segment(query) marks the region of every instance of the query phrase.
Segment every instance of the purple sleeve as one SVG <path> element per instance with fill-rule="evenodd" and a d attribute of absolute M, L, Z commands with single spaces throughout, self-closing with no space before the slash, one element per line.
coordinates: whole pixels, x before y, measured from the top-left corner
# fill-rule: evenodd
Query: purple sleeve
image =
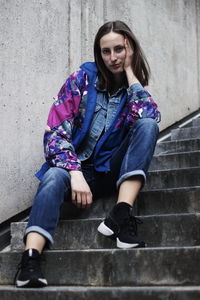
<path fill-rule="evenodd" d="M 86 75 L 82 70 L 74 73 L 70 76 L 62 87 L 58 94 L 58 98 L 51 107 L 47 123 L 47 129 L 44 136 L 44 151 L 46 160 L 53 166 L 63 168 L 69 170 L 81 170 L 81 163 L 76 154 L 74 147 L 72 143 L 72 130 L 74 122 L 74 119 L 78 114 L 79 105 L 83 94 L 86 89 L 87 84 Z"/>
<path fill-rule="evenodd" d="M 66 131 L 61 124 L 58 128 L 54 128 L 54 130 L 48 131 L 45 132 L 44 139 L 44 147 L 45 157 L 46 159 L 52 166 L 59 167 L 69 170 L 81 170 L 81 164 L 79 159 L 78 158 L 74 148 L 71 142 L 71 130 Z"/>
<path fill-rule="evenodd" d="M 141 84 L 137 83 L 130 86 L 127 91 L 129 100 L 128 104 L 129 110 L 128 118 L 130 122 L 133 122 L 141 118 L 152 118 L 156 120 L 158 122 L 160 122 L 161 118 L 161 114 L 158 110 L 157 105 L 147 90 L 145 90 Z"/>

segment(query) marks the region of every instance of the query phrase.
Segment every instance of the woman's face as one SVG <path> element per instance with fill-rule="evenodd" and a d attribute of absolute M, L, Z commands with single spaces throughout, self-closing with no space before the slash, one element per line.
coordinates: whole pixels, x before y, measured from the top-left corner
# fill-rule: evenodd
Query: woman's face
<path fill-rule="evenodd" d="M 104 35 L 100 40 L 101 55 L 105 65 L 108 69 L 109 71 L 113 73 L 113 75 L 117 75 L 119 73 L 124 71 L 124 63 L 126 55 L 125 45 L 125 40 L 123 35 L 114 32 L 110 32 L 110 33 Z"/>

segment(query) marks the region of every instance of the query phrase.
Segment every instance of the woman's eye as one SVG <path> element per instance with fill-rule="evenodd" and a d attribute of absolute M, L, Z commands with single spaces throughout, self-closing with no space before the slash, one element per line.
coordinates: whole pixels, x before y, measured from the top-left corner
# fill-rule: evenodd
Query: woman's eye
<path fill-rule="evenodd" d="M 118 47 L 114 50 L 118 53 L 119 53 L 123 51 L 124 47 L 120 46 L 121 47 Z"/>
<path fill-rule="evenodd" d="M 103 54 L 108 55 L 110 53 L 109 49 L 103 49 L 102 52 Z"/>

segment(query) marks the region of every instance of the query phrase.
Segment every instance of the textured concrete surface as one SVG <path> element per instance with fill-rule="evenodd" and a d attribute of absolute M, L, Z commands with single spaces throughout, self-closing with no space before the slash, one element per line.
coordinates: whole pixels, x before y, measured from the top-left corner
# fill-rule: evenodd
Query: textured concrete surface
<path fill-rule="evenodd" d="M 160 189 L 169 188 L 184 187 L 195 186 L 199 186 L 200 171 L 200 167 L 193 167 L 191 168 L 185 168 L 169 170 L 151 171 L 150 170 L 147 182 L 147 183 L 144 188 L 144 190 L 149 190 Z"/>
<path fill-rule="evenodd" d="M 175 287 L 171 286 L 167 287 L 148 287 L 144 286 L 140 287 L 75 287 L 71 286 L 67 287 L 53 287 L 53 286 L 41 289 L 40 289 L 38 293 L 38 289 L 17 289 L 12 286 L 7 286 L 3 287 L 0 287 L 1 300 L 6 300 L 10 299 L 15 300 L 33 300 L 37 299 L 44 300 L 64 300 L 68 299 L 73 300 L 111 300 L 109 299 L 132 300 L 134 299 L 139 300 L 199 300 L 200 296 L 200 287 L 196 286 L 188 287 Z"/>
<path fill-rule="evenodd" d="M 138 225 L 138 234 L 146 243 L 148 247 L 167 247 L 196 246 L 200 245 L 200 213 L 195 213 L 197 214 L 158 215 L 142 217 L 138 218 L 144 223 Z M 97 232 L 97 227 L 103 219 L 76 220 L 61 221 L 56 231 L 54 242 L 52 249 L 62 250 L 71 249 L 93 249 L 116 248 L 116 242 L 103 236 Z M 13 223 L 11 229 L 11 249 L 14 250 L 24 249 L 23 236 L 26 223 Z"/>
<path fill-rule="evenodd" d="M 200 138 L 200 127 L 198 126 L 196 127 L 188 128 L 184 128 L 176 129 L 172 130 L 171 137 L 172 140 L 189 139 L 191 139 Z"/>
<path fill-rule="evenodd" d="M 200 126 L 200 118 L 195 118 L 197 119 L 193 120 L 193 126 Z"/>
<path fill-rule="evenodd" d="M 149 189 L 141 193 L 134 210 L 147 216 L 139 216 L 143 222 L 138 229 L 139 235 L 146 239 L 147 247 L 140 249 L 116 249 L 116 244 L 97 233 L 96 228 L 115 200 L 115 196 L 96 201 L 89 216 L 86 211 L 80 216 L 86 219 L 78 219 L 78 214 L 75 220 L 61 221 L 56 231 L 55 238 L 54 250 L 44 252 L 42 260 L 42 269 L 49 282 L 50 286 L 45 289 L 36 289 L 30 295 L 30 290 L 15 289 L 9 286 L 12 282 L 21 254 L 15 250 L 0 253 L 0 286 L 0 294 L 2 299 L 13 297 L 13 299 L 24 299 L 34 297 L 36 291 L 41 300 L 45 297 L 51 299 L 56 295 L 56 299 L 63 299 L 66 295 L 73 299 L 92 299 L 96 298 L 107 299 L 126 299 L 193 300 L 199 299 L 199 285 L 200 279 L 199 270 L 200 234 L 199 185 L 195 186 L 198 181 L 193 177 L 199 178 L 199 168 L 190 167 L 194 162 L 187 157 L 188 169 L 182 168 L 170 170 L 172 161 L 163 159 L 165 169 L 168 165 L 168 170 L 151 172 L 153 186 L 163 184 L 163 188 L 152 190 L 152 185 L 146 185 Z M 19 250 L 22 245 L 22 236 L 26 223 L 14 224 L 12 226 L 12 247 Z M 172 155 L 159 155 L 163 158 L 170 157 Z M 181 172 L 185 177 L 182 181 Z M 173 184 L 175 188 L 169 188 Z M 190 155 L 194 154 L 191 149 Z"/>
<path fill-rule="evenodd" d="M 159 214 L 182 213 L 192 213 L 200 211 L 200 186 L 195 187 L 186 187 L 178 188 L 170 189 L 172 188 L 167 189 L 143 192 L 139 195 L 137 203 L 137 215 Z"/>
<path fill-rule="evenodd" d="M 70 250 L 62 251 L 54 250 L 45 252 L 43 256 L 42 269 L 50 285 L 101 286 L 137 286 L 146 285 L 150 286 L 169 285 L 178 286 L 195 285 L 199 285 L 200 279 L 200 262 L 199 258 L 200 252 L 200 247 L 183 247 L 169 248 L 151 248 L 122 250 L 116 249 L 80 250 Z M 0 253 L 0 285 L 5 285 L 12 284 L 14 275 L 21 256 L 21 252 Z"/>
<path fill-rule="evenodd" d="M 1 184 L 0 193 L 0 223 L 31 205 L 32 198 L 35 192 L 37 183 L 33 176 L 43 159 L 42 138 L 49 108 L 66 77 L 71 72 L 78 68 L 81 62 L 93 59 L 92 47 L 94 36 L 98 28 L 106 21 L 114 19 L 121 19 L 128 23 L 139 39 L 152 69 L 152 78 L 149 88 L 163 113 L 161 129 L 166 127 L 199 108 L 199 47 L 200 33 L 199 0 L 181 1 L 128 0 L 124 2 L 119 0 L 72 0 L 60 1 L 48 0 L 35 1 L 13 0 L 0 0 L 1 29 L 0 44 L 1 57 L 0 62 L 1 107 L 0 111 L 1 127 L 1 142 L 2 148 L 0 160 L 0 180 Z"/>
<path fill-rule="evenodd" d="M 160 154 L 164 154 L 178 152 L 179 152 L 198 151 L 200 148 L 200 139 L 191 139 L 193 140 L 187 139 L 189 140 L 183 140 L 171 141 L 161 142 L 158 144 L 157 145 L 155 151 L 155 155 Z"/>
<path fill-rule="evenodd" d="M 193 167 L 200 165 L 200 150 L 198 151 L 185 152 L 179 153 L 175 153 L 171 154 L 154 156 L 152 160 L 150 170 L 161 170 L 169 168 L 172 169 L 180 168 Z"/>

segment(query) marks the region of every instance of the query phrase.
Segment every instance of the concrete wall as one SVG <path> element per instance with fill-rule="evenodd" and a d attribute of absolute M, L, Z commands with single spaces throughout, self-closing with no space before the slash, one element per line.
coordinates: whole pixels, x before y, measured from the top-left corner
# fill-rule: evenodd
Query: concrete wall
<path fill-rule="evenodd" d="M 120 19 L 128 23 L 138 37 L 151 65 L 152 73 L 152 79 L 149 88 L 159 105 L 162 112 L 162 122 L 159 128 L 163 129 L 183 117 L 199 108 L 200 104 L 199 86 L 199 57 L 200 41 L 199 24 L 199 0 L 93 0 L 0 0 L 0 24 L 1 28 L 0 43 L 0 82 L 1 86 L 0 101 L 1 138 L 0 171 L 0 223 L 30 206 L 38 183 L 33 175 L 43 160 L 42 138 L 49 108 L 60 87 L 69 73 L 77 69 L 81 62 L 88 60 L 93 60 L 93 38 L 100 25 L 109 20 Z"/>

